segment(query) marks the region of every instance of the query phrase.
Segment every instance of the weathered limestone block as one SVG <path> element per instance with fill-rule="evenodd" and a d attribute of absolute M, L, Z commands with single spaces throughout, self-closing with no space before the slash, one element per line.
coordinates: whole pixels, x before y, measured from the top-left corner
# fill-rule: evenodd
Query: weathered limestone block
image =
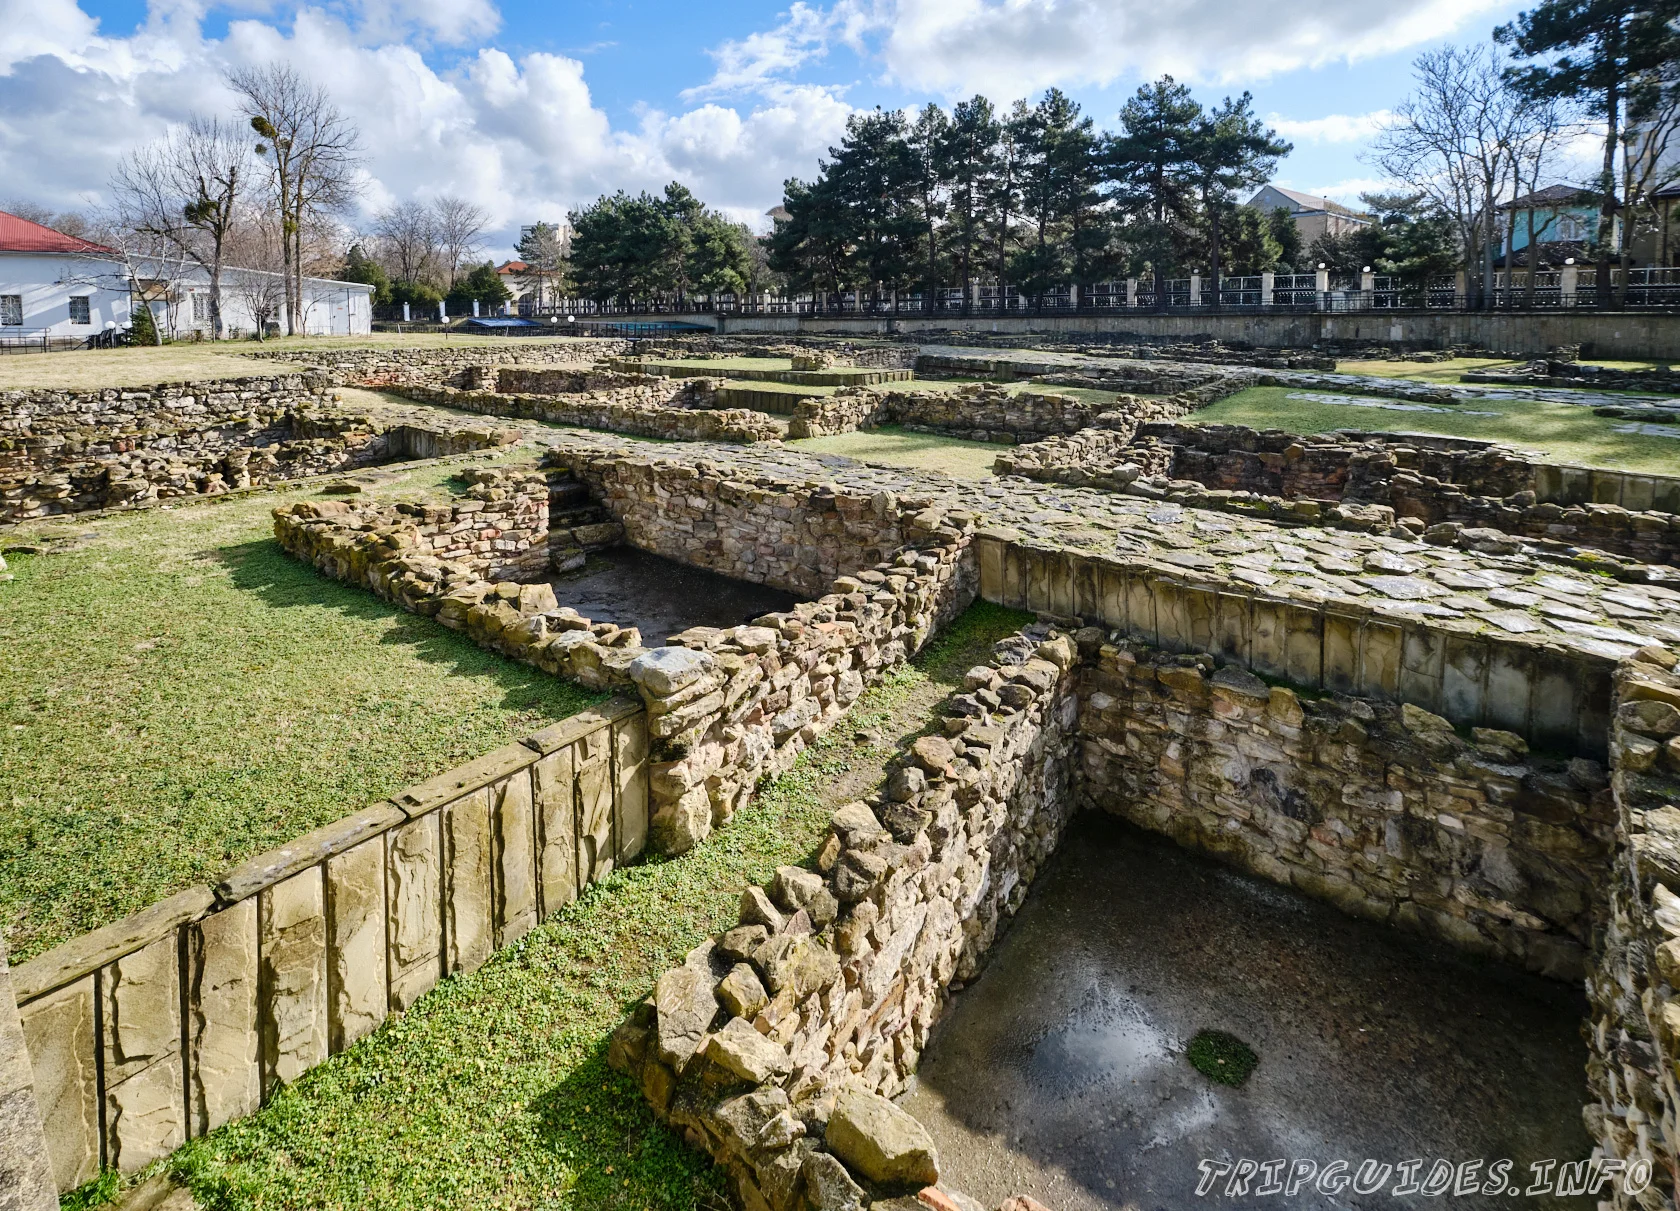
<path fill-rule="evenodd" d="M 260 1106 L 262 1089 L 257 1001 L 258 977 L 257 898 L 253 896 L 193 924 L 188 930 L 189 994 L 188 998 L 189 1092 L 190 1135 L 197 1137 L 235 1119 L 254 1112 Z"/>
<path fill-rule="evenodd" d="M 325 863 L 327 930 L 328 1050 L 337 1054 L 378 1027 L 387 1014 L 389 981 L 387 971 L 385 871 L 385 843 L 382 837 L 374 837 L 345 852 L 333 856 Z"/>
<path fill-rule="evenodd" d="M 31 1060 L 36 1098 L 46 1136 L 54 1176 L 59 1190 L 71 1189 L 97 1177 L 101 1159 L 101 1111 L 98 1094 L 95 981 L 92 974 L 20 1007 L 20 1017 Z"/>
<path fill-rule="evenodd" d="M 184 1142 L 181 1064 L 178 1052 L 164 1057 L 106 1091 L 107 1163 L 122 1172 L 130 1173 L 171 1152 Z"/>
<path fill-rule="evenodd" d="M 615 859 L 619 865 L 632 861 L 645 849 L 649 830 L 649 785 L 647 719 L 645 712 L 636 712 L 619 719 L 613 724 L 614 763 L 616 782 L 615 801 L 617 816 L 617 851 Z"/>
<path fill-rule="evenodd" d="M 849 1168 L 871 1182 L 889 1186 L 925 1186 L 934 1184 L 940 1179 L 937 1151 L 923 1124 L 882 1096 L 853 1085 L 840 1093 L 828 1125 L 825 1143 Z"/>
<path fill-rule="evenodd" d="M 541 758 L 532 768 L 533 790 L 540 845 L 539 874 L 544 916 L 553 914 L 578 895 L 576 806 L 572 770 L 572 751 L 569 745 Z"/>
<path fill-rule="evenodd" d="M 532 798 L 532 774 L 527 770 L 518 773 L 489 791 L 496 808 L 493 816 L 496 869 L 495 939 L 498 947 L 506 945 L 523 936 L 536 924 L 538 907 L 536 834 Z"/>
<path fill-rule="evenodd" d="M 612 753 L 613 737 L 611 728 L 603 727 L 579 737 L 572 746 L 574 774 L 578 807 L 578 847 L 577 868 L 581 883 L 593 882 L 603 878 L 613 870 L 615 847 L 613 841 L 614 826 Z"/>
<path fill-rule="evenodd" d="M 387 833 L 388 931 L 390 986 L 390 1009 L 404 1011 L 435 985 L 441 974 L 442 924 L 440 913 L 441 859 L 440 816 L 433 811 Z"/>
<path fill-rule="evenodd" d="M 328 1057 L 327 958 L 323 878 L 319 869 L 308 869 L 266 890 L 259 896 L 258 919 L 262 999 L 260 1009 L 264 1098 L 270 1097 L 281 1086 L 291 1082 Z"/>
<path fill-rule="evenodd" d="M 55 1211 L 59 1207 L 50 1154 L 34 1089 L 34 1079 L 29 1053 L 17 1011 L 7 964 L 4 943 L 0 941 L 0 1211 Z"/>
<path fill-rule="evenodd" d="M 173 932 L 103 968 L 101 981 L 104 1030 L 104 1082 L 106 1089 L 107 1162 L 115 1168 L 130 1173 L 178 1146 L 184 1139 L 180 1058 L 180 981 L 177 940 Z"/>
<path fill-rule="evenodd" d="M 443 866 L 445 970 L 450 973 L 473 971 L 489 957 L 493 947 L 491 888 L 491 850 L 488 790 L 478 790 L 440 809 L 445 859 Z"/>

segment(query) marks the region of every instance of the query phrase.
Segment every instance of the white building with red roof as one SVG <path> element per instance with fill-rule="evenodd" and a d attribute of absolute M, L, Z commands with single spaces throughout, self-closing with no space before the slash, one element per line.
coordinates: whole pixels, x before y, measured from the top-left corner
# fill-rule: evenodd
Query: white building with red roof
<path fill-rule="evenodd" d="M 131 323 L 131 294 L 126 267 L 117 250 L 63 233 L 0 210 L 0 343 L 86 339 L 110 328 L 126 329 Z"/>

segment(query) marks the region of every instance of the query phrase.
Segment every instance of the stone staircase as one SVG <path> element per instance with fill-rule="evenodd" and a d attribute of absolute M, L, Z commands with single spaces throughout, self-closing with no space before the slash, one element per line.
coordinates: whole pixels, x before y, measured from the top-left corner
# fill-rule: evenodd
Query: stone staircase
<path fill-rule="evenodd" d="M 614 546 L 623 541 L 624 529 L 604 507 L 594 500 L 587 485 L 566 471 L 549 473 L 549 539 L 550 565 L 555 572 L 569 571 L 582 566 L 588 554 Z"/>

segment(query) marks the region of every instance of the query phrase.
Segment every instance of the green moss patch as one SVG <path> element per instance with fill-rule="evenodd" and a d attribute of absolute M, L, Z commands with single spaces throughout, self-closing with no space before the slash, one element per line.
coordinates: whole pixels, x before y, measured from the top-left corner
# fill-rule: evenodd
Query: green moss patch
<path fill-rule="evenodd" d="M 1187 1059 L 1196 1070 L 1215 1082 L 1234 1087 L 1244 1084 L 1259 1063 L 1258 1055 L 1245 1043 L 1230 1033 L 1214 1030 L 1203 1030 L 1193 1038 L 1187 1050 Z"/>

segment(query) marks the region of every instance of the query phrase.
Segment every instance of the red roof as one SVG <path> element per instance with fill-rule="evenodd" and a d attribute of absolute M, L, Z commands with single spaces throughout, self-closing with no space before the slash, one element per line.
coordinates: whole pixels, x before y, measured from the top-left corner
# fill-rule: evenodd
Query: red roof
<path fill-rule="evenodd" d="M 499 274 L 517 274 L 522 273 L 529 269 L 529 265 L 523 261 L 511 260 L 496 268 Z"/>
<path fill-rule="evenodd" d="M 11 252 L 86 253 L 113 253 L 113 249 L 63 233 L 4 211 L 0 211 L 0 251 Z"/>

